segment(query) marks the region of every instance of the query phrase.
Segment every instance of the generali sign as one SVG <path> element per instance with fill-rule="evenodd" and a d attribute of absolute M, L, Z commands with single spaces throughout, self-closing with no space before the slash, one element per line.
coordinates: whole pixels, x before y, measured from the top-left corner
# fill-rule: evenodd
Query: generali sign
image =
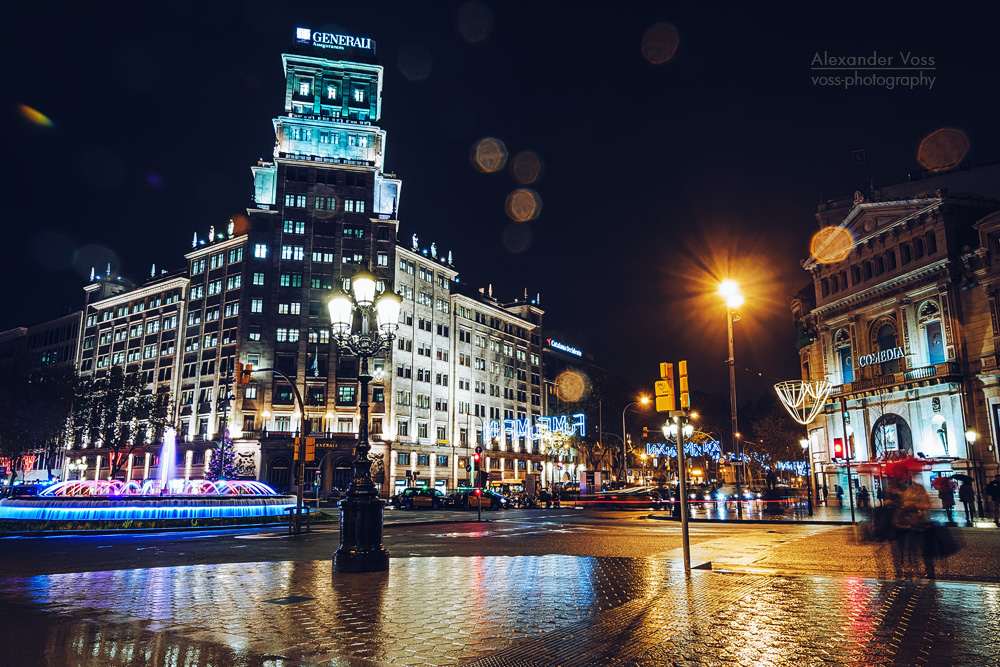
<path fill-rule="evenodd" d="M 309 44 L 315 47 L 342 50 L 350 48 L 370 50 L 374 52 L 375 48 L 375 43 L 373 39 L 343 34 L 328 33 L 300 27 L 296 29 L 296 43 Z"/>

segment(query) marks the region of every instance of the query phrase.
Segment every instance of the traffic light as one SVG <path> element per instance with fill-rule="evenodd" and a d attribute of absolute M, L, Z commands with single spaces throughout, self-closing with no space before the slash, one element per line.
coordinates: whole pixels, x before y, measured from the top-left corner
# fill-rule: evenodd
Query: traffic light
<path fill-rule="evenodd" d="M 315 438 L 305 438 L 305 461 L 315 461 Z"/>
<path fill-rule="evenodd" d="M 833 450 L 834 458 L 844 458 L 844 449 L 843 440 L 840 438 L 834 438 Z"/>
<path fill-rule="evenodd" d="M 683 360 L 678 363 L 679 380 L 680 406 L 682 410 L 690 409 L 690 403 L 688 389 L 688 382 L 687 361 Z"/>
<path fill-rule="evenodd" d="M 475 465 L 478 467 L 480 463 L 481 458 L 481 454 L 479 452 L 475 452 L 473 456 L 473 460 Z"/>
<path fill-rule="evenodd" d="M 237 366 L 237 384 L 247 384 L 252 380 L 253 364 L 245 364 L 239 363 Z"/>
<path fill-rule="evenodd" d="M 655 383 L 656 403 L 655 407 L 658 412 L 670 412 L 675 410 L 675 400 L 673 376 L 673 363 L 667 363 L 665 362 L 660 364 L 661 380 Z"/>
<path fill-rule="evenodd" d="M 648 440 L 648 427 L 643 427 L 643 434 L 642 436 L 644 441 Z"/>

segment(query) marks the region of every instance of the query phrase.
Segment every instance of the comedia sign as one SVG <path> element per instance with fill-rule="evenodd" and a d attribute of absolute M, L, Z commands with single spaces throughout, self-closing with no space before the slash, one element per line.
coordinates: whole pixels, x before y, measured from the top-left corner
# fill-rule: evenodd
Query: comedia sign
<path fill-rule="evenodd" d="M 374 39 L 349 35 L 323 32 L 300 27 L 296 29 L 296 43 L 310 45 L 320 48 L 343 50 L 350 48 L 375 51 L 375 44 Z"/>
<path fill-rule="evenodd" d="M 583 413 L 559 416 L 536 417 L 533 426 L 528 418 L 518 419 L 490 420 L 485 422 L 487 436 L 491 439 L 500 438 L 507 433 L 515 437 L 525 437 L 535 441 L 541 439 L 545 434 L 557 432 L 569 437 L 577 434 L 581 436 L 585 435 L 585 416 Z"/>
<path fill-rule="evenodd" d="M 872 365 L 886 362 L 904 358 L 905 356 L 901 347 L 895 347 L 872 354 L 863 355 L 858 358 L 858 363 L 860 367 L 864 367 Z"/>

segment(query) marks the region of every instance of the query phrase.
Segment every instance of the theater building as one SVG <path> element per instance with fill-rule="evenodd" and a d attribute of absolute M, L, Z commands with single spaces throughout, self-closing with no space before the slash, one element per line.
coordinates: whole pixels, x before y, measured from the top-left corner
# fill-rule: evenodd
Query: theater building
<path fill-rule="evenodd" d="M 820 227 L 837 226 L 849 231 L 851 242 L 842 253 L 812 255 L 803 265 L 812 277 L 811 285 L 790 300 L 798 330 L 802 379 L 829 381 L 833 386 L 823 410 L 809 428 L 814 483 L 832 493 L 837 484 L 847 492 L 848 456 L 855 490 L 865 485 L 875 499 L 879 462 L 905 455 L 926 460 L 919 477 L 928 485 L 936 475 L 962 473 L 974 478 L 978 492 L 997 469 L 996 443 L 1000 440 L 1000 382 L 997 283 L 1000 267 L 994 265 L 1000 245 L 1000 203 L 995 198 L 1000 175 L 991 167 L 874 190 L 874 196 L 827 201 L 816 214 Z M 969 192 L 968 183 L 993 183 L 980 192 Z"/>

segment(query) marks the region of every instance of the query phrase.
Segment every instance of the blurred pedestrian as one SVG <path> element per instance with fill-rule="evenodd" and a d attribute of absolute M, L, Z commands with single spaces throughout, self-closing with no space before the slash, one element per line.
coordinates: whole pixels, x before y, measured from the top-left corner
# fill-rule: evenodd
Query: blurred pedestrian
<path fill-rule="evenodd" d="M 843 506 L 843 501 L 844 493 L 843 488 L 836 484 L 834 490 L 837 497 L 837 501 L 838 505 Z"/>
<path fill-rule="evenodd" d="M 991 501 L 993 518 L 995 524 L 1000 528 L 1000 473 L 986 487 L 985 492 Z"/>
<path fill-rule="evenodd" d="M 869 492 L 865 486 L 861 486 L 858 493 L 858 506 L 861 508 L 868 508 L 870 505 L 870 496 Z"/>
<path fill-rule="evenodd" d="M 828 488 L 825 483 L 822 487 L 822 491 L 823 501 L 824 504 L 827 504 L 828 498 Z"/>
<path fill-rule="evenodd" d="M 915 569 L 916 557 L 918 553 L 922 556 L 927 576 L 931 578 L 935 578 L 934 559 L 934 552 L 926 548 L 926 540 L 923 532 L 928 529 L 929 524 L 927 512 L 931 504 L 927 492 L 920 484 L 910 481 L 900 481 L 897 486 L 891 487 L 888 492 L 890 503 L 895 509 L 893 517 L 893 530 L 895 534 L 893 544 L 894 565 L 898 577 L 911 576 Z"/>
<path fill-rule="evenodd" d="M 942 476 L 933 479 L 932 486 L 937 489 L 943 508 L 946 512 L 948 521 L 948 525 L 955 525 L 953 514 L 953 510 L 955 503 L 955 499 L 954 492 L 957 486 L 953 480 L 947 477 Z"/>
<path fill-rule="evenodd" d="M 958 490 L 959 500 L 963 503 L 965 511 L 967 526 L 973 526 L 974 506 L 975 497 L 974 490 L 971 484 L 971 479 L 966 476 Z"/>

